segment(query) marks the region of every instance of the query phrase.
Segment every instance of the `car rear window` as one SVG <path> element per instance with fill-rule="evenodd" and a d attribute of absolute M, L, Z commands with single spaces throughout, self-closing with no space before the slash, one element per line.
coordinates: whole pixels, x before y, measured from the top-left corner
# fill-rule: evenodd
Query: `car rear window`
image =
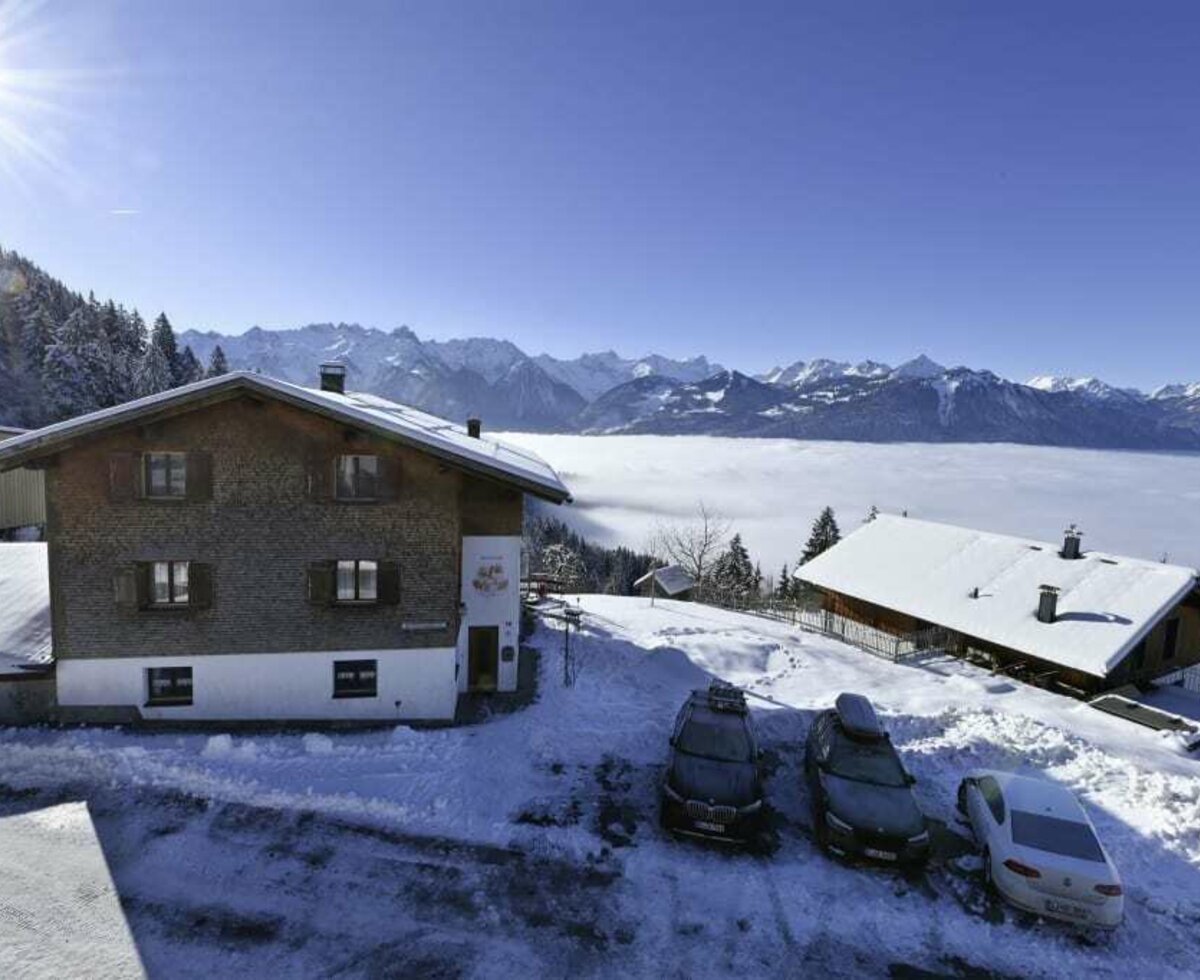
<path fill-rule="evenodd" d="M 834 776 L 892 788 L 906 786 L 905 772 L 893 748 L 888 741 L 864 742 L 850 738 L 839 732 L 836 737 L 828 761 L 829 770 Z"/>
<path fill-rule="evenodd" d="M 1084 823 L 1014 809 L 1011 814 L 1012 820 L 1012 834 L 1014 843 L 1052 853 L 1090 861 L 1101 862 L 1105 860 L 1102 849 L 1091 828 Z"/>
<path fill-rule="evenodd" d="M 683 727 L 677 740 L 677 748 L 686 753 L 720 761 L 747 762 L 751 760 L 751 744 L 742 718 L 739 714 L 713 712 L 694 715 Z"/>

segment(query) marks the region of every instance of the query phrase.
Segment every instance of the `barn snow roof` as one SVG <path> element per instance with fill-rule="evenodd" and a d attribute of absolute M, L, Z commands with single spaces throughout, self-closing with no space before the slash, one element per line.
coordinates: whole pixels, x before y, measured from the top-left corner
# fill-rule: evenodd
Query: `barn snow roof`
<path fill-rule="evenodd" d="M 473 438 L 463 427 L 417 409 L 370 394 L 331 392 L 297 385 L 249 372 L 231 372 L 64 421 L 5 440 L 0 446 L 0 470 L 59 449 L 63 444 L 98 430 L 181 409 L 193 404 L 245 391 L 277 399 L 355 425 L 451 461 L 467 469 L 515 484 L 528 493 L 559 503 L 570 499 L 570 493 L 551 466 L 535 454 L 487 436 Z"/>
<path fill-rule="evenodd" d="M 651 571 L 635 581 L 634 586 L 639 587 L 654 577 L 658 585 L 668 596 L 674 596 L 693 588 L 695 583 L 691 576 L 678 565 L 669 565 Z"/>
<path fill-rule="evenodd" d="M 1194 569 L 1093 552 L 1071 561 L 1060 557 L 1060 545 L 908 518 L 881 515 L 796 571 L 799 580 L 920 619 L 1055 664 L 1104 678 L 1170 610 L 1197 587 Z M 1035 617 L 1042 584 L 1058 587 L 1057 621 L 1045 624 Z"/>

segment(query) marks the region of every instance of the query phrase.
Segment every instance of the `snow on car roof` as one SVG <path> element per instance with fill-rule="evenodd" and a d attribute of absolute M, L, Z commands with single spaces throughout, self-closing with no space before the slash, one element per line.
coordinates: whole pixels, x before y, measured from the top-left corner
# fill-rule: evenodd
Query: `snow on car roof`
<path fill-rule="evenodd" d="M 653 576 L 661 588 L 669 595 L 677 595 L 694 587 L 695 583 L 691 576 L 682 568 L 678 565 L 670 565 L 655 569 L 639 578 L 634 583 L 634 587 L 639 587 L 645 583 Z"/>
<path fill-rule="evenodd" d="M 14 465 L 68 439 L 145 416 L 170 407 L 211 396 L 227 389 L 246 388 L 350 422 L 366 426 L 384 435 L 458 461 L 469 468 L 521 485 L 526 491 L 560 503 L 570 499 L 570 493 L 551 466 L 535 454 L 487 436 L 473 438 L 464 427 L 400 403 L 369 394 L 349 392 L 345 394 L 300 386 L 251 372 L 239 371 L 194 383 L 64 421 L 5 440 L 0 447 L 0 466 Z"/>
<path fill-rule="evenodd" d="M 994 771 L 986 773 L 995 777 L 1010 809 L 1056 817 L 1060 819 L 1081 822 L 1085 819 L 1081 806 L 1071 791 L 1060 785 L 1048 780 Z"/>
<path fill-rule="evenodd" d="M 1107 675 L 1167 612 L 1197 586 L 1194 569 L 1093 552 L 1073 561 L 1059 557 L 1060 545 L 891 515 L 881 515 L 799 569 L 796 577 L 818 586 L 1050 662 L 1100 677 Z M 1059 588 L 1056 622 L 1043 624 L 1036 617 L 1040 588 L 1044 583 Z"/>
<path fill-rule="evenodd" d="M 28 667 L 44 667 L 51 661 L 51 641 L 47 549 L 44 543 L 25 542 L 21 543 L 0 543 L 0 674 L 25 672 Z"/>

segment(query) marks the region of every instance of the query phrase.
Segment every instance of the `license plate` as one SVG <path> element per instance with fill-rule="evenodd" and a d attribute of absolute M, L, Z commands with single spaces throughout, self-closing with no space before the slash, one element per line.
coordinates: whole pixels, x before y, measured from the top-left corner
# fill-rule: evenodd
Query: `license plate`
<path fill-rule="evenodd" d="M 1089 911 L 1083 907 L 1074 904 L 1048 899 L 1046 902 L 1046 908 L 1048 912 L 1084 919 L 1089 918 Z"/>
<path fill-rule="evenodd" d="M 871 848 L 865 848 L 864 852 L 866 856 L 875 859 L 889 861 L 895 861 L 898 855 L 894 852 L 884 851 Z"/>
<path fill-rule="evenodd" d="M 714 833 L 724 834 L 726 830 L 726 825 L 718 823 L 697 820 L 694 824 L 697 829 Z"/>

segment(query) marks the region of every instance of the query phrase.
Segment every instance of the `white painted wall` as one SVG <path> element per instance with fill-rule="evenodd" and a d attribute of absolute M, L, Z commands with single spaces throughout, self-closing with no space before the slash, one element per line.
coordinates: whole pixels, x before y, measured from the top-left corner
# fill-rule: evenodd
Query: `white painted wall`
<path fill-rule="evenodd" d="M 57 662 L 58 702 L 65 706 L 136 706 L 147 719 L 176 720 L 453 720 L 457 704 L 454 647 L 417 649 L 245 654 L 210 654 L 194 656 L 64 659 Z M 191 666 L 193 671 L 193 705 L 147 707 L 147 667 Z M 377 698 L 332 698 L 334 661 L 376 659 L 378 668 Z"/>
<path fill-rule="evenodd" d="M 517 686 L 519 655 L 519 616 L 521 536 L 464 536 L 462 550 L 461 593 L 465 608 L 464 621 L 459 636 L 459 659 L 458 686 L 461 691 L 467 690 L 467 626 L 498 626 L 500 631 L 500 649 L 510 645 L 516 654 L 511 662 L 505 663 L 501 656 L 498 675 L 498 691 L 515 691 Z M 492 571 L 498 565 L 499 573 Z"/>

